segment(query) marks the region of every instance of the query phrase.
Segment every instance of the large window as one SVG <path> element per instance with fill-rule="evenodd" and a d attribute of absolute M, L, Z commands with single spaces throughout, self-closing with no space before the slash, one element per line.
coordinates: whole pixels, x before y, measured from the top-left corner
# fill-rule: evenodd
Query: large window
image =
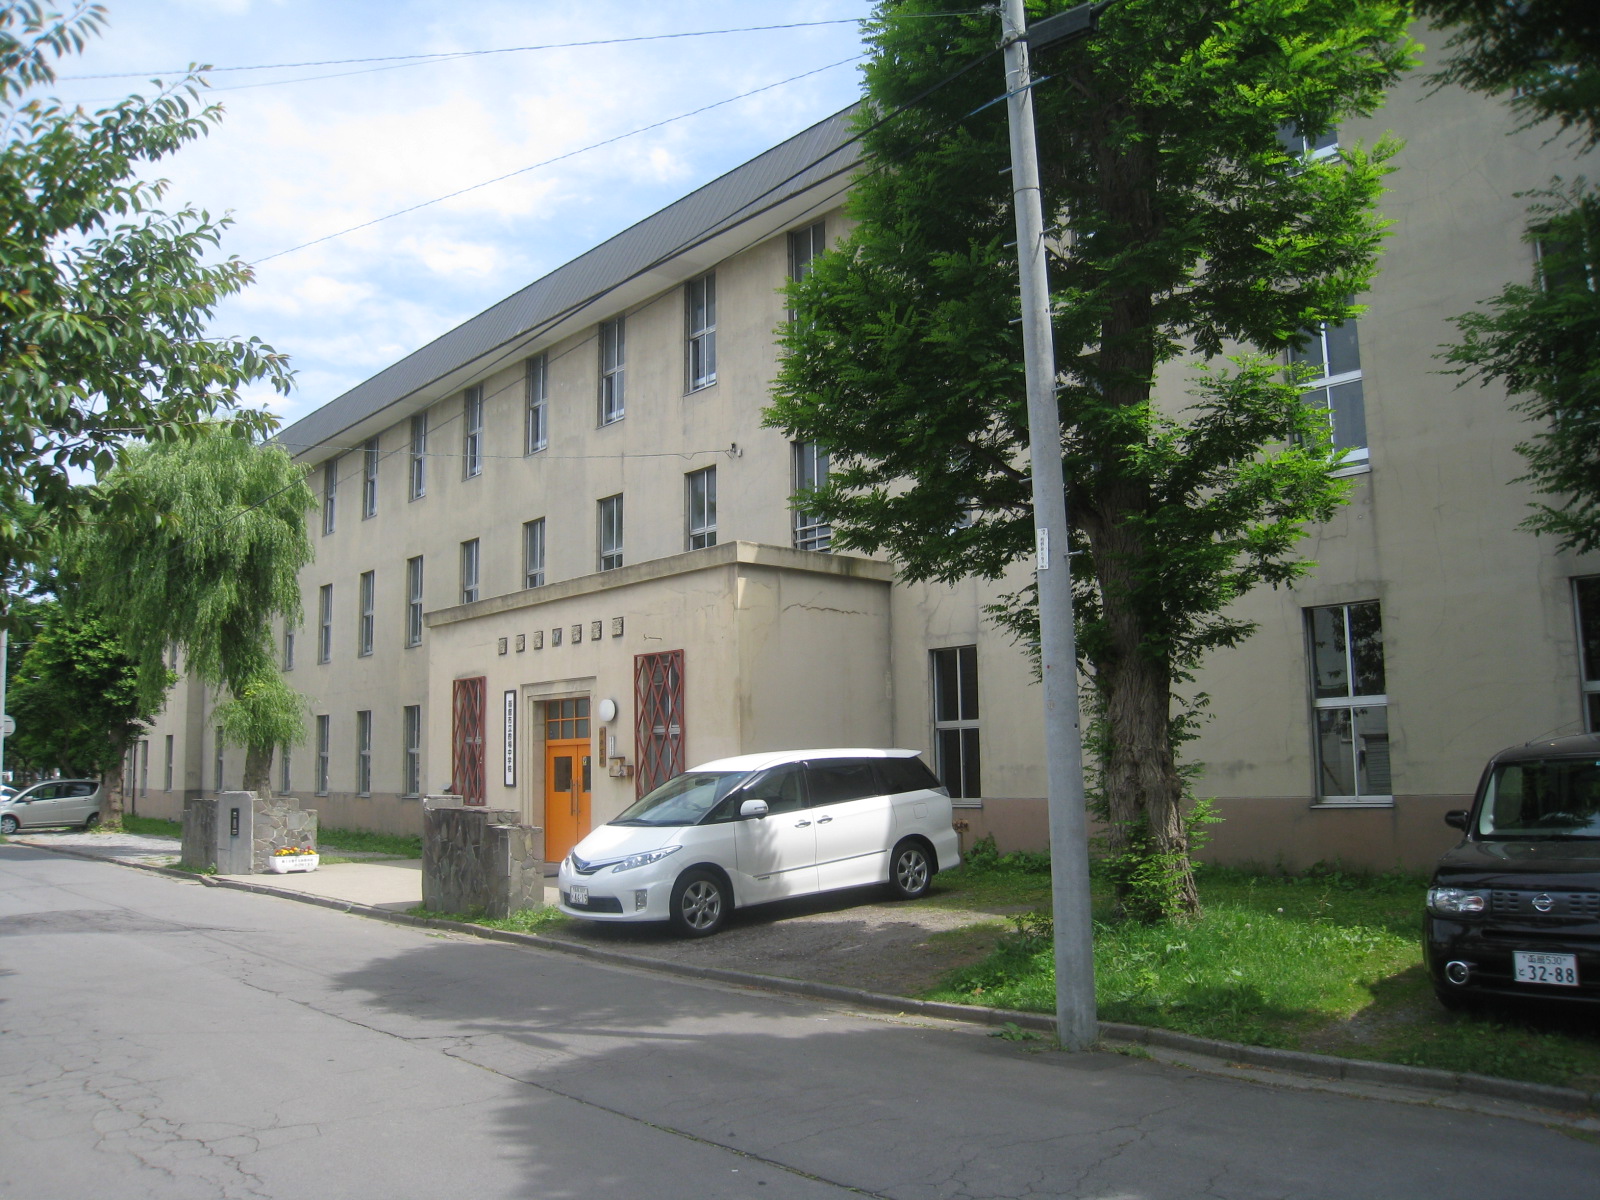
<path fill-rule="evenodd" d="M 375 516 L 377 509 L 377 494 L 378 472 L 380 459 L 379 438 L 373 437 L 365 442 L 363 448 L 363 519 L 369 519 Z"/>
<path fill-rule="evenodd" d="M 1305 368 L 1302 384 L 1304 403 L 1327 414 L 1334 448 L 1345 453 L 1345 466 L 1365 464 L 1369 459 L 1364 409 L 1363 384 L 1356 321 L 1352 320 L 1303 332 L 1307 340 L 1302 349 L 1291 351 L 1290 361 Z"/>
<path fill-rule="evenodd" d="M 164 790 L 168 792 L 173 791 L 175 758 L 175 735 L 169 734 L 165 736 L 164 777 Z"/>
<path fill-rule="evenodd" d="M 280 782 L 280 792 L 287 794 L 292 790 L 292 755 L 290 743 L 284 743 L 279 748 Z"/>
<path fill-rule="evenodd" d="M 599 424 L 605 425 L 622 419 L 625 413 L 625 383 L 626 333 L 624 319 L 620 317 L 615 320 L 604 322 L 599 326 L 600 373 Z"/>
<path fill-rule="evenodd" d="M 716 545 L 716 467 L 709 467 L 686 475 L 686 504 L 687 548 L 693 550 Z"/>
<path fill-rule="evenodd" d="M 361 710 L 356 713 L 356 790 L 359 795 L 371 795 L 372 728 L 372 710 Z"/>
<path fill-rule="evenodd" d="M 286 672 L 294 670 L 296 631 L 286 620 L 283 632 L 282 655 L 282 669 Z"/>
<path fill-rule="evenodd" d="M 460 604 L 474 603 L 479 597 L 480 542 L 477 538 L 460 543 Z"/>
<path fill-rule="evenodd" d="M 716 281 L 714 272 L 703 276 L 686 284 L 687 364 L 687 390 L 693 391 L 715 384 L 717 377 L 716 333 Z"/>
<path fill-rule="evenodd" d="M 979 728 L 979 701 L 975 646 L 963 646 L 932 651 L 933 696 L 936 772 L 954 799 L 978 799 L 981 795 Z"/>
<path fill-rule="evenodd" d="M 403 794 L 410 796 L 421 795 L 421 748 L 422 726 L 420 705 L 409 705 L 403 707 L 403 747 L 404 753 L 402 779 Z"/>
<path fill-rule="evenodd" d="M 1318 133 L 1308 134 L 1295 125 L 1291 123 L 1279 127 L 1278 140 L 1287 152 L 1299 158 L 1319 159 L 1336 155 L 1339 147 L 1337 127 L 1330 127 Z"/>
<path fill-rule="evenodd" d="M 370 656 L 373 652 L 375 615 L 375 572 L 369 571 L 360 574 L 359 582 L 358 656 Z"/>
<path fill-rule="evenodd" d="M 316 770 L 314 786 L 316 795 L 327 795 L 329 790 L 329 772 L 331 737 L 331 717 L 326 714 L 316 716 Z"/>
<path fill-rule="evenodd" d="M 1378 601 L 1313 608 L 1307 611 L 1307 634 L 1315 732 L 1317 795 L 1321 803 L 1392 802 L 1392 789 L 1382 624 Z"/>
<path fill-rule="evenodd" d="M 599 570 L 606 571 L 620 568 L 623 564 L 623 496 L 619 494 L 601 499 L 598 503 L 598 539 L 599 547 L 598 562 Z"/>
<path fill-rule="evenodd" d="M 410 468 L 409 487 L 411 500 L 418 499 L 426 495 L 426 479 L 428 424 L 427 412 L 414 415 L 410 421 Z"/>
<path fill-rule="evenodd" d="M 546 355 L 539 355 L 525 361 L 525 454 L 531 454 L 546 449 L 548 442 L 547 415 L 548 381 L 548 363 Z"/>
<path fill-rule="evenodd" d="M 817 222 L 807 227 L 791 232 L 788 237 L 789 274 L 791 279 L 797 282 L 809 275 L 814 261 L 826 248 L 825 222 Z M 792 321 L 797 314 L 791 309 L 788 316 Z"/>
<path fill-rule="evenodd" d="M 545 579 L 545 525 L 543 517 L 523 523 L 524 588 L 533 588 L 543 586 Z"/>
<path fill-rule="evenodd" d="M 336 501 L 340 458 L 335 457 L 327 461 L 324 466 L 322 505 L 322 531 L 324 535 L 333 534 L 336 524 Z"/>
<path fill-rule="evenodd" d="M 820 517 L 804 510 L 798 497 L 801 492 L 819 487 L 827 481 L 829 466 L 828 451 L 815 441 L 793 442 L 793 490 L 797 497 L 793 515 L 793 541 L 796 548 L 823 551 L 828 550 L 831 539 L 831 527 Z"/>
<path fill-rule="evenodd" d="M 1585 727 L 1588 732 L 1600 732 L 1600 576 L 1574 579 L 1574 600 L 1577 619 Z"/>
<path fill-rule="evenodd" d="M 481 475 L 483 460 L 484 416 L 483 388 L 478 384 L 466 390 L 463 401 L 463 477 L 469 478 Z"/>
<path fill-rule="evenodd" d="M 407 559 L 407 602 L 405 644 L 408 648 L 421 644 L 423 632 L 423 556 L 419 556 Z"/>
<path fill-rule="evenodd" d="M 318 663 L 328 663 L 331 659 L 333 632 L 333 584 L 321 585 L 319 596 Z"/>

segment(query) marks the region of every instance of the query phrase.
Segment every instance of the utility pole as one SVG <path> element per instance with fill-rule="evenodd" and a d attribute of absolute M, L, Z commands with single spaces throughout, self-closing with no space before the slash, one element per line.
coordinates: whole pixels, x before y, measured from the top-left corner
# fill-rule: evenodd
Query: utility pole
<path fill-rule="evenodd" d="M 1083 773 L 1070 558 L 1046 254 L 1026 27 L 1023 0 L 1003 0 L 1001 8 L 1006 72 L 1029 423 L 1029 447 L 1034 517 L 1052 879 L 1058 1040 L 1065 1050 L 1090 1048 L 1098 1039 Z M 1098 14 L 1096 5 L 1084 5 L 1042 21 L 1032 33 L 1037 45 L 1091 32 Z"/>

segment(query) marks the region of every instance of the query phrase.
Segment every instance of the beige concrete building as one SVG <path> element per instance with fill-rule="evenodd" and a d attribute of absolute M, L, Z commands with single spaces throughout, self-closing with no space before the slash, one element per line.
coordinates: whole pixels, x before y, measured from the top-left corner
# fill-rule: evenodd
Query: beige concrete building
<path fill-rule="evenodd" d="M 982 617 L 997 585 L 902 586 L 887 563 L 828 552 L 829 530 L 789 507 L 792 491 L 826 470 L 826 453 L 761 427 L 785 307 L 778 288 L 845 229 L 841 206 L 856 152 L 843 115 L 822 123 L 672 205 L 438 339 L 282 432 L 323 496 L 315 563 L 303 572 L 304 628 L 284 633 L 284 671 L 312 706 L 311 737 L 276 763 L 274 783 L 321 809 L 325 825 L 416 831 L 422 794 L 456 791 L 545 827 L 550 859 L 674 770 L 726 754 L 811 745 L 898 745 L 920 749 L 957 795 L 971 826 L 1013 846 L 1044 843 L 1041 705 L 1025 655 Z M 1570 167 L 1563 148 L 1512 127 L 1500 104 L 1410 81 L 1378 116 L 1338 131 L 1346 145 L 1392 129 L 1408 141 L 1384 207 L 1395 226 L 1366 316 L 1316 342 L 1324 373 L 1307 398 L 1329 406 L 1353 476 L 1353 502 L 1306 544 L 1319 569 L 1299 588 L 1251 595 L 1240 606 L 1261 631 L 1241 649 L 1213 657 L 1200 680 L 1214 716 L 1193 751 L 1223 815 L 1212 856 L 1238 861 L 1421 866 L 1451 839 L 1439 814 L 1463 803 L 1487 754 L 1513 741 L 1584 727 L 1586 697 L 1600 682 L 1582 667 L 1577 598 L 1600 562 L 1575 559 L 1516 529 L 1528 503 L 1514 446 L 1527 432 L 1497 388 L 1457 387 L 1433 356 L 1452 331 L 1447 319 L 1533 268 L 1517 194 Z M 173 816 L 185 796 L 239 784 L 240 754 L 218 750 L 202 689 L 183 684 L 148 741 L 138 810 Z M 1181 371 L 1165 393 L 1181 402 Z"/>

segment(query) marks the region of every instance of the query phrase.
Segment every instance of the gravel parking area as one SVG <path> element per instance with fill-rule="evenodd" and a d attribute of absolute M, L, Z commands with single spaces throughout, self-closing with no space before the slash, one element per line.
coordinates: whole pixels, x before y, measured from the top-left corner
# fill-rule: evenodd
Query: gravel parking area
<path fill-rule="evenodd" d="M 76 849 L 111 859 L 162 866 L 174 864 L 180 856 L 181 844 L 177 839 L 119 832 L 47 830 L 22 830 L 8 840 L 24 844 L 32 843 L 44 848 Z"/>

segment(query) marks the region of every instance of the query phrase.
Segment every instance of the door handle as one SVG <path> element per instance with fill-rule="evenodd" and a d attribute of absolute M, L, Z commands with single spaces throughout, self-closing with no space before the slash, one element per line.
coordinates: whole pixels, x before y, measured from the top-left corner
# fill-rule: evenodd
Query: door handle
<path fill-rule="evenodd" d="M 812 822 L 809 819 L 796 822 L 796 828 L 810 826 Z"/>
<path fill-rule="evenodd" d="M 818 819 L 816 824 L 830 823 L 834 818 L 827 816 Z"/>

